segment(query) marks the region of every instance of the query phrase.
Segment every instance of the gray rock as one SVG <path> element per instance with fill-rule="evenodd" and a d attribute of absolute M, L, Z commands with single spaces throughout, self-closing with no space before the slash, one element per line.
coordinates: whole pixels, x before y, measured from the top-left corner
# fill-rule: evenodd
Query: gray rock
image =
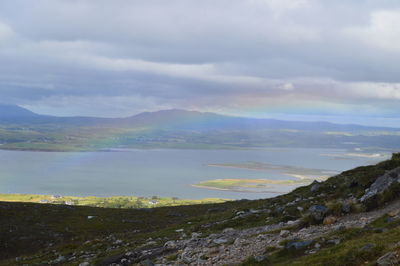
<path fill-rule="evenodd" d="M 329 239 L 331 240 L 327 240 L 328 245 L 329 244 L 333 244 L 336 245 L 340 244 L 341 240 L 339 239 Z"/>
<path fill-rule="evenodd" d="M 327 213 L 328 212 L 328 208 L 326 206 L 322 205 L 314 205 L 310 207 L 308 211 L 309 211 L 309 213 L 314 219 L 318 221 L 322 221 Z"/>
<path fill-rule="evenodd" d="M 167 250 L 173 250 L 178 248 L 178 246 L 176 242 L 172 240 L 167 242 L 164 245 L 164 249 Z"/>
<path fill-rule="evenodd" d="M 189 264 L 193 262 L 194 259 L 191 256 L 191 255 L 190 251 L 184 251 L 181 255 L 181 259 L 185 264 Z"/>
<path fill-rule="evenodd" d="M 335 225 L 333 229 L 333 230 L 338 231 L 346 229 L 346 228 L 347 227 L 342 224 L 337 224 L 339 225 Z"/>
<path fill-rule="evenodd" d="M 267 256 L 263 255 L 257 255 L 259 256 L 254 256 L 254 258 L 257 262 L 261 262 L 265 260 L 266 260 Z"/>
<path fill-rule="evenodd" d="M 313 192 L 317 192 L 320 188 L 321 187 L 320 183 L 316 180 L 315 179 L 311 185 L 310 191 Z"/>
<path fill-rule="evenodd" d="M 145 242 L 147 243 L 144 245 L 148 246 L 152 246 L 156 244 L 157 244 L 157 242 L 152 240 L 152 241 Z"/>
<path fill-rule="evenodd" d="M 285 230 L 281 230 L 280 233 L 280 237 L 286 238 L 285 237 L 289 236 L 290 232 L 291 231 Z"/>
<path fill-rule="evenodd" d="M 314 242 L 311 240 L 308 240 L 304 241 L 290 241 L 290 242 L 286 244 L 286 249 L 302 249 L 307 247 L 311 245 Z"/>
<path fill-rule="evenodd" d="M 123 241 L 119 239 L 117 240 L 112 244 L 116 245 L 119 245 L 123 243 Z"/>
<path fill-rule="evenodd" d="M 223 238 L 217 238 L 219 239 L 215 239 L 212 241 L 216 244 L 224 244 L 228 242 L 228 240 Z"/>
<path fill-rule="evenodd" d="M 194 239 L 196 239 L 200 237 L 201 235 L 201 233 L 194 232 L 191 234 L 191 238 Z"/>
<path fill-rule="evenodd" d="M 222 231 L 224 234 L 229 233 L 227 234 L 231 233 L 234 233 L 236 230 L 232 228 L 226 228 Z"/>
<path fill-rule="evenodd" d="M 362 251 L 368 251 L 366 252 L 371 251 L 376 247 L 376 245 L 371 243 L 370 243 L 368 243 L 361 248 Z"/>
<path fill-rule="evenodd" d="M 91 264 L 88 262 L 83 262 L 78 265 L 80 266 L 88 266 Z"/>
<path fill-rule="evenodd" d="M 64 256 L 61 255 L 53 261 L 56 263 L 60 263 L 65 261 L 66 260 Z"/>
<path fill-rule="evenodd" d="M 399 265 L 400 263 L 400 255 L 396 252 L 389 252 L 379 258 L 378 259 L 376 263 L 380 266 L 390 266 Z"/>
<path fill-rule="evenodd" d="M 349 213 L 351 210 L 351 204 L 350 206 L 349 202 L 346 201 L 342 203 L 342 207 L 341 208 L 344 213 Z"/>
<path fill-rule="evenodd" d="M 236 238 L 234 242 L 235 247 L 236 246 L 240 246 L 242 243 L 242 242 L 246 241 L 240 238 Z"/>
<path fill-rule="evenodd" d="M 290 226 L 298 224 L 300 221 L 301 220 L 294 220 L 296 221 L 289 220 L 291 221 L 287 221 L 286 224 L 286 225 Z"/>
<path fill-rule="evenodd" d="M 395 182 L 400 182 L 400 167 L 398 167 L 394 169 L 377 178 L 373 184 L 366 190 L 366 192 L 360 199 L 361 202 L 364 202 L 369 199 L 380 193 L 381 193 L 385 191 Z"/>

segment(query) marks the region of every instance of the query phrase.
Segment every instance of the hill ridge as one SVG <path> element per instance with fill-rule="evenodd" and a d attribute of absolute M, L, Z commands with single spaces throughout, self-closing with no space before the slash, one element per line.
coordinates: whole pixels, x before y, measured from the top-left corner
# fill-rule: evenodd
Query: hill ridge
<path fill-rule="evenodd" d="M 174 120 L 177 124 L 180 120 L 185 120 L 194 119 L 193 123 L 200 119 L 210 120 L 215 119 L 217 124 L 228 127 L 242 128 L 247 127 L 256 129 L 259 128 L 300 128 L 305 127 L 309 129 L 320 129 L 355 130 L 359 129 L 388 130 L 398 130 L 398 128 L 374 126 L 367 126 L 355 124 L 341 124 L 322 121 L 299 121 L 283 120 L 267 118 L 261 118 L 243 117 L 227 115 L 210 112 L 204 112 L 174 108 L 149 112 L 143 112 L 133 115 L 125 117 L 112 118 L 81 116 L 63 116 L 41 115 L 19 106 L 15 105 L 0 104 L 0 123 L 28 123 L 51 124 L 59 124 L 80 125 L 84 124 L 94 126 L 98 125 L 111 126 L 127 125 L 131 122 L 134 127 L 136 123 L 141 123 L 145 119 L 149 120 L 154 119 L 158 122 L 162 120 L 170 121 Z"/>

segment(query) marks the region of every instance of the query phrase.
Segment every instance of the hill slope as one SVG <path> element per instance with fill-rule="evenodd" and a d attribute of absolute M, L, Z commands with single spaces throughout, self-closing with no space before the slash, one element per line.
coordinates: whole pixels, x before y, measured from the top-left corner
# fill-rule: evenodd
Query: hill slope
<path fill-rule="evenodd" d="M 1 215 L 0 220 L 1 256 L 3 265 L 23 264 L 36 265 L 48 264 L 71 265 L 91 265 L 109 265 L 116 263 L 123 265 L 134 265 L 140 262 L 150 266 L 152 263 L 222 265 L 228 264 L 263 265 L 373 265 L 398 265 L 400 251 L 398 242 L 400 235 L 400 154 L 394 154 L 392 159 L 372 166 L 359 167 L 330 178 L 326 181 L 299 188 L 288 194 L 265 200 L 227 202 L 220 204 L 171 207 L 148 209 L 109 209 L 17 203 L 0 203 Z"/>

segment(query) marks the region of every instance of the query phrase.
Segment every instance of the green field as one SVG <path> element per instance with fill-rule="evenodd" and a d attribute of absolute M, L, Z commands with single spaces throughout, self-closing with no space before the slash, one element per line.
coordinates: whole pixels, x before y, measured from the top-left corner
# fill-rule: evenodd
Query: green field
<path fill-rule="evenodd" d="M 221 203 L 227 201 L 227 200 L 215 198 L 207 198 L 198 200 L 182 199 L 174 197 L 170 198 L 166 197 L 159 197 L 155 196 L 148 198 L 144 197 L 126 196 L 100 197 L 88 196 L 90 197 L 78 197 L 70 196 L 48 195 L 24 194 L 0 194 L 0 201 L 9 202 L 27 202 L 32 203 L 55 204 L 61 204 L 79 206 L 104 207 L 105 208 L 147 208 L 171 206 L 188 205 L 200 204 Z"/>

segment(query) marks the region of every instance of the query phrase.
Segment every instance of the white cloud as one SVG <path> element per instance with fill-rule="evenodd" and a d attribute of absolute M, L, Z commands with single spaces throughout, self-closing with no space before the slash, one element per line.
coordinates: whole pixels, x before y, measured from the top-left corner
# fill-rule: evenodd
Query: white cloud
<path fill-rule="evenodd" d="M 351 27 L 344 30 L 345 34 L 351 37 L 359 40 L 365 44 L 379 49 L 382 49 L 388 52 L 393 52 L 400 53 L 400 9 L 396 10 L 382 10 L 376 11 L 371 14 L 370 19 L 369 25 L 365 26 Z"/>
<path fill-rule="evenodd" d="M 334 111 L 347 110 L 339 105 L 368 104 L 384 111 L 399 112 L 391 103 L 399 101 L 400 37 L 400 4 L 383 0 L 375 3 L 366 0 L 359 4 L 348 1 L 298 0 L 203 0 L 106 1 L 2 0 L 0 4 L 0 20 L 8 23 L 0 23 L 0 94 L 2 99 L 11 99 L 16 103 L 30 104 L 36 108 L 62 102 L 70 102 L 81 112 L 88 107 L 87 114 L 93 114 L 85 99 L 96 101 L 111 113 L 122 113 L 141 102 L 145 105 L 134 110 L 153 109 L 156 105 L 176 107 L 184 105 L 194 109 L 219 110 L 255 103 L 265 103 L 283 106 L 301 102 L 320 101 Z M 107 97 L 112 102 L 121 104 L 105 105 Z M 72 109 L 65 104 L 66 111 L 73 113 Z M 124 103 L 119 97 L 132 99 Z"/>
<path fill-rule="evenodd" d="M 4 43 L 15 37 L 15 34 L 11 27 L 6 24 L 0 22 L 0 44 Z"/>
<path fill-rule="evenodd" d="M 370 83 L 361 82 L 357 83 L 353 83 L 343 84 L 342 87 L 350 93 L 357 97 L 362 98 L 372 99 L 395 100 L 400 100 L 400 83 Z"/>

